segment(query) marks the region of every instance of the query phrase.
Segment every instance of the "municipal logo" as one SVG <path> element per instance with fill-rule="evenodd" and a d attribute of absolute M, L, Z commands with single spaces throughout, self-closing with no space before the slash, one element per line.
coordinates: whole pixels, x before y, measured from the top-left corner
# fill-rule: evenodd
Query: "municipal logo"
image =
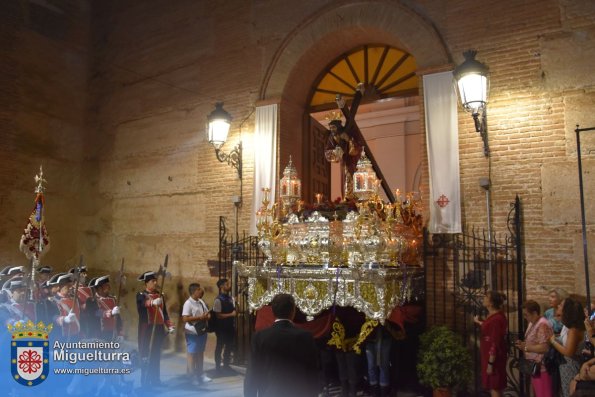
<path fill-rule="evenodd" d="M 12 333 L 11 344 L 11 371 L 13 379 L 17 382 L 25 386 L 35 386 L 43 382 L 47 377 L 49 373 L 49 334 L 53 328 L 52 324 L 45 325 L 42 321 L 35 325 L 31 320 L 26 323 L 20 322 L 13 326 L 8 324 L 8 330 Z"/>

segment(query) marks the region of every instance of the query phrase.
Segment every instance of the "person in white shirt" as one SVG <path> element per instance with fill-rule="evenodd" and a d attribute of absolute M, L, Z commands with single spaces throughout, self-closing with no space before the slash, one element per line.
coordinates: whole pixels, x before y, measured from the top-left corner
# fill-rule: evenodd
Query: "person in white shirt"
<path fill-rule="evenodd" d="M 189 298 L 184 302 L 182 313 L 182 320 L 185 324 L 185 336 L 187 347 L 187 373 L 192 381 L 196 375 L 196 383 L 203 384 L 212 380 L 203 372 L 204 354 L 207 339 L 206 324 L 210 317 L 209 311 L 207 305 L 202 299 L 204 292 L 199 283 L 193 283 L 189 285 Z"/>

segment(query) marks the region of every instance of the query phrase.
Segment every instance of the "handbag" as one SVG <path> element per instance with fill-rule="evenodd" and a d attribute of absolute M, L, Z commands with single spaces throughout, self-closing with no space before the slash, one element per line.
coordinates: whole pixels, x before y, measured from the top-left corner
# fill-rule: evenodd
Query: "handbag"
<path fill-rule="evenodd" d="M 199 320 L 194 323 L 194 327 L 196 331 L 199 336 L 202 335 L 207 332 L 207 330 L 208 324 L 206 320 Z"/>
<path fill-rule="evenodd" d="M 534 376 L 538 375 L 541 371 L 541 363 L 536 361 L 527 359 L 523 357 L 522 356 L 519 360 L 519 368 L 520 372 L 528 376 Z"/>
<path fill-rule="evenodd" d="M 213 316 L 212 309 L 209 311 L 208 308 L 205 303 L 201 300 L 199 302 L 203 309 L 203 313 L 208 310 L 211 315 L 210 317 L 211 319 L 212 320 L 207 319 L 195 321 L 194 326 L 196 331 L 199 336 L 204 334 L 208 332 L 213 332 L 213 320 L 212 322 Z"/>
<path fill-rule="evenodd" d="M 554 374 L 558 371 L 558 367 L 566 362 L 562 354 L 557 351 L 553 346 L 550 346 L 548 350 L 544 355 L 543 359 L 545 367 L 549 374 Z"/>

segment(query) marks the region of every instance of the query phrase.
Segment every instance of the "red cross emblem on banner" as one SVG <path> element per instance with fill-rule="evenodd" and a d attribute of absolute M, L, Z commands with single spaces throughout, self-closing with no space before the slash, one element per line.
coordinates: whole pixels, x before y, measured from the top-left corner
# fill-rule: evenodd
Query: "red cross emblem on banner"
<path fill-rule="evenodd" d="M 447 206 L 449 203 L 450 202 L 446 196 L 443 193 L 436 202 L 437 203 L 439 207 L 443 208 Z"/>

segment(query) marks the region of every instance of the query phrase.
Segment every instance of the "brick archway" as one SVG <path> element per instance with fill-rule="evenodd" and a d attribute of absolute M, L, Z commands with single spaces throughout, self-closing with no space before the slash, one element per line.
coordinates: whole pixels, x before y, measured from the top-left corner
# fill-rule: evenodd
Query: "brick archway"
<path fill-rule="evenodd" d="M 324 65 L 334 54 L 329 54 L 334 50 L 348 50 L 360 44 L 380 42 L 402 48 L 414 56 L 420 69 L 447 64 L 452 60 L 439 34 L 433 26 L 412 10 L 402 5 L 382 1 L 368 2 L 357 1 L 345 4 L 330 4 L 307 19 L 288 35 L 274 55 L 265 75 L 260 91 L 260 99 L 277 98 L 282 96 L 290 74 L 301 66 L 312 65 L 304 61 L 313 56 L 328 54 L 319 64 Z"/>
<path fill-rule="evenodd" d="M 280 170 L 292 154 L 297 169 L 302 171 L 301 154 L 304 113 L 313 81 L 329 62 L 340 54 L 357 46 L 372 43 L 381 43 L 401 48 L 415 57 L 419 70 L 443 66 L 451 63 L 451 57 L 441 37 L 434 27 L 412 10 L 402 5 L 379 1 L 358 1 L 333 3 L 315 12 L 288 35 L 277 51 L 268 67 L 259 92 L 260 100 L 280 102 L 280 157 Z"/>

